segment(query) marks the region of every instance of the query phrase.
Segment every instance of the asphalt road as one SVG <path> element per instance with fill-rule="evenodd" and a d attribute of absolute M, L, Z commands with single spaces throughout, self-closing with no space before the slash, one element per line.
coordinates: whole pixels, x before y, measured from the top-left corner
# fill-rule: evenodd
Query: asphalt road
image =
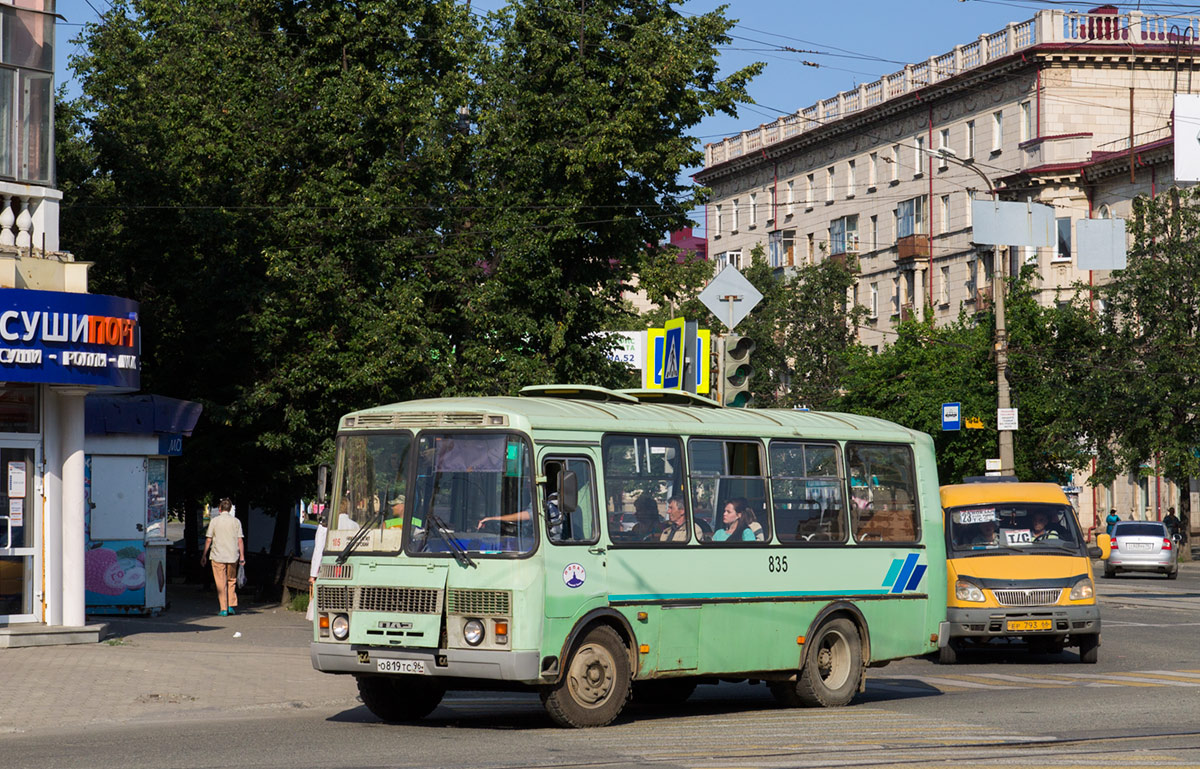
<path fill-rule="evenodd" d="M 845 709 L 778 709 L 764 687 L 734 684 L 701 687 L 687 704 L 665 708 L 631 707 L 615 726 L 576 731 L 553 728 L 535 696 L 498 693 L 452 693 L 432 716 L 415 725 L 387 726 L 364 709 L 281 708 L 234 719 L 206 716 L 199 720 L 129 724 L 14 735 L 0 739 L 0 767 L 143 767 L 702 767 L 973 766 L 1200 766 L 1200 647 L 1195 640 L 1200 621 L 1200 568 L 1192 567 L 1173 582 L 1155 576 L 1100 579 L 1104 629 L 1099 665 L 1080 665 L 1074 652 L 1034 658 L 1017 649 L 970 655 L 956 666 L 942 666 L 928 659 L 906 660 L 870 671 L 866 693 Z"/>

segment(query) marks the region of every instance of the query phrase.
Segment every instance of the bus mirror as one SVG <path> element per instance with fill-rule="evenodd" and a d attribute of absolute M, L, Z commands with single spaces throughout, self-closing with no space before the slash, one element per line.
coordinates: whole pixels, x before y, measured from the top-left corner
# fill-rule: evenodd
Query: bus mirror
<path fill-rule="evenodd" d="M 565 471 L 559 475 L 558 490 L 558 504 L 561 511 L 565 514 L 573 512 L 577 509 L 578 483 L 577 474 L 573 471 Z"/>
<path fill-rule="evenodd" d="M 320 464 L 317 470 L 317 502 L 322 505 L 326 500 L 329 465 L 325 464 Z"/>

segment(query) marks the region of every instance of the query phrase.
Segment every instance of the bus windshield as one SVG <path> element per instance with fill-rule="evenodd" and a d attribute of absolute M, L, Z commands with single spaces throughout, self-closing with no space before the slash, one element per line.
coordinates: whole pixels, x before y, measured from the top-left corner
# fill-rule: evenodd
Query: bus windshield
<path fill-rule="evenodd" d="M 946 512 L 947 537 L 950 550 L 955 553 L 996 551 L 1040 554 L 1068 551 L 1074 554 L 1080 549 L 1082 540 L 1073 510 L 1067 505 L 1040 503 L 1003 502 L 949 508 Z"/>
<path fill-rule="evenodd" d="M 443 433 L 425 432 L 418 439 L 414 492 L 408 519 L 407 549 L 410 554 L 460 552 L 511 555 L 531 552 L 536 544 L 535 509 L 533 491 L 533 475 L 528 444 L 518 435 L 495 433 Z"/>
<path fill-rule="evenodd" d="M 402 520 L 409 469 L 412 437 L 408 432 L 364 435 L 343 435 L 338 438 L 338 466 L 335 478 L 333 517 L 329 524 L 329 529 L 355 530 L 365 526 L 390 528 L 399 526 Z"/>

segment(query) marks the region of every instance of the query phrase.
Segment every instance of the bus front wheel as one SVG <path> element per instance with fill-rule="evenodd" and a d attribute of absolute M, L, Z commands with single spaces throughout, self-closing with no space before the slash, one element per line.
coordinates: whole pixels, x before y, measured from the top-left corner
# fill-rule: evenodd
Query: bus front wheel
<path fill-rule="evenodd" d="M 388 723 L 398 723 L 420 719 L 432 712 L 442 700 L 445 690 L 438 682 L 425 678 L 411 676 L 401 677 L 377 676 L 356 676 L 357 686 L 363 702 L 374 715 Z"/>
<path fill-rule="evenodd" d="M 822 625 L 809 639 L 810 647 L 796 682 L 776 682 L 771 685 L 771 692 L 781 704 L 791 707 L 802 706 L 836 707 L 848 704 L 857 692 L 863 672 L 861 639 L 854 623 L 844 618 L 836 618 Z"/>
<path fill-rule="evenodd" d="M 597 626 L 586 633 L 572 653 L 568 664 L 560 680 L 542 692 L 542 701 L 549 715 L 558 725 L 578 728 L 603 726 L 609 724 L 620 714 L 630 697 L 632 675 L 628 650 L 619 635 L 609 626 Z"/>

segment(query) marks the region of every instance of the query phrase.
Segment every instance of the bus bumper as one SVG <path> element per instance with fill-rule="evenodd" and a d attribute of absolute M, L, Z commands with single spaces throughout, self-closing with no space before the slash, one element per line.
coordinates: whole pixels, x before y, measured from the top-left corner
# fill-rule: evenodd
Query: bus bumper
<path fill-rule="evenodd" d="M 536 682 L 539 678 L 539 654 L 535 650 L 527 652 L 459 649 L 434 650 L 430 649 L 384 648 L 336 643 L 310 642 L 310 657 L 315 670 L 332 673 L 381 674 L 380 661 L 420 662 L 425 675 L 437 677 L 472 678 L 509 681 Z M 384 668 L 396 667 L 384 663 Z M 394 673 L 402 676 L 409 673 Z"/>
<path fill-rule="evenodd" d="M 1099 634 L 1101 627 L 1099 606 L 1093 605 L 1006 608 L 985 608 L 971 609 L 955 607 L 947 607 L 948 638 L 972 638 L 982 640 L 992 638 L 1030 638 L 1040 636 L 1060 639 L 1069 635 L 1074 636 Z"/>

